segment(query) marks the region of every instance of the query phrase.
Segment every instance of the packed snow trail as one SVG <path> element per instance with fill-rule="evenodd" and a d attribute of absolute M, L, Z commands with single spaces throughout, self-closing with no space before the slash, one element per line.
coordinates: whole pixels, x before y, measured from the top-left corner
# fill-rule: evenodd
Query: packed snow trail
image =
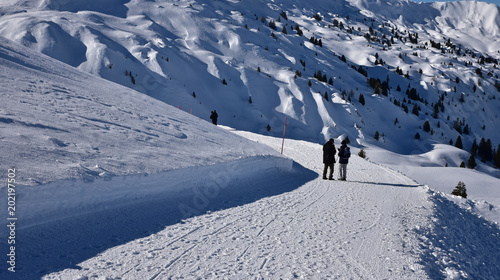
<path fill-rule="evenodd" d="M 70 269 L 46 275 L 45 279 L 111 279 L 115 278 L 128 279 L 264 279 L 446 279 L 470 278 L 493 279 L 499 275 L 500 247 L 500 231 L 497 227 L 459 208 L 438 194 L 395 171 L 369 162 L 354 155 L 348 167 L 348 182 L 322 180 L 320 176 L 298 188 L 273 196 L 268 196 L 254 202 L 197 216 L 169 226 L 156 233 L 110 249 L 79 264 L 82 269 Z M 285 154 L 306 167 L 319 173 L 322 169 L 321 156 L 321 145 L 300 141 L 286 140 Z M 280 139 L 239 132 L 238 133 L 277 148 L 281 145 Z M 434 228 L 433 224 L 455 228 L 455 232 Z M 262 178 L 257 178 L 259 184 L 272 189 Z M 465 227 L 467 232 L 459 232 L 456 227 Z M 452 225 L 445 220 L 459 221 Z"/>

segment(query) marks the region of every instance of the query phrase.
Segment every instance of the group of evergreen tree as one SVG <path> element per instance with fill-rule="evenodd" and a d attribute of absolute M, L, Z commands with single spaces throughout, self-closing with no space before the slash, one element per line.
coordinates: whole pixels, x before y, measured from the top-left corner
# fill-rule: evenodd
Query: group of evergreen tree
<path fill-rule="evenodd" d="M 316 38 L 313 36 L 312 36 L 309 41 L 315 45 L 322 47 L 323 47 L 323 44 L 321 39 Z"/>
<path fill-rule="evenodd" d="M 475 139 L 471 149 L 471 153 L 477 154 L 477 155 L 481 160 L 483 162 L 489 162 L 493 161 L 496 157 L 495 153 L 498 154 L 498 151 L 495 152 L 492 148 L 492 144 L 490 139 L 485 140 L 483 137 L 480 141 L 479 145 L 478 146 L 476 142 Z"/>
<path fill-rule="evenodd" d="M 468 168 L 473 168 L 477 165 L 476 158 L 479 158 L 483 162 L 492 162 L 496 168 L 500 168 L 500 144 L 496 152 L 492 147 L 491 141 L 482 138 L 478 146 L 475 140 L 471 150 L 471 156 L 467 162 Z M 399 34 L 397 28 L 391 30 L 389 34 L 385 34 L 381 28 L 378 29 L 383 39 L 387 35 L 392 35 L 390 43 L 394 44 L 394 38 L 405 42 L 408 41 L 413 44 L 418 44 L 419 34 L 404 31 L 405 36 Z M 412 104 L 411 100 L 424 103 L 427 104 L 417 91 L 409 85 L 406 91 L 407 99 L 402 102 L 394 98 L 394 104 L 402 108 L 406 113 L 410 113 L 407 104 Z M 445 42 L 438 42 L 430 40 L 431 47 L 442 50 L 446 48 L 456 51 L 457 55 L 463 54 L 464 57 L 467 54 L 476 59 L 476 54 L 469 50 L 463 50 L 455 45 L 449 39 Z M 369 78 L 368 83 L 374 90 L 374 94 L 381 94 L 388 97 L 389 82 L 373 78 Z M 441 96 L 436 104 L 432 104 L 433 111 L 431 117 L 438 119 L 440 111 L 443 114 L 445 110 L 444 100 L 446 93 Z M 461 134 L 469 134 L 470 130 L 469 125 L 456 120 L 453 127 Z M 319 81 L 333 85 L 333 79 L 328 77 L 320 71 L 316 71 L 313 76 Z M 480 55 L 477 62 L 480 64 L 489 63 L 497 64 L 498 60 Z M 433 134 L 434 132 L 428 120 L 423 125 L 423 131 Z M 323 43 L 321 39 L 311 36 L 309 41 L 314 44 L 322 47 Z M 414 101 L 413 106 L 412 113 L 419 116 L 421 109 L 418 104 Z M 303 36 L 303 32 L 297 23 L 293 23 L 294 28 L 290 27 L 291 30 L 295 30 L 299 36 Z M 354 69 L 366 77 L 368 76 L 367 71 L 361 66 L 356 68 L 353 64 Z M 336 19 L 333 19 L 333 26 L 345 29 L 343 23 Z M 371 26 L 369 32 L 370 38 L 380 36 Z M 395 72 L 410 79 L 408 71 L 405 75 L 398 65 Z M 464 149 L 460 135 L 455 142 L 455 146 Z M 268 25 L 272 30 L 277 30 L 276 21 L 270 20 Z M 281 12 L 277 21 L 281 23 L 280 18 L 289 20 L 285 12 Z M 365 105 L 365 97 L 360 93 L 358 100 L 360 104 Z M 483 77 L 482 69 L 478 68 L 474 71 L 479 77 Z M 312 17 L 319 21 L 323 21 L 322 15 L 316 14 Z M 376 65 L 384 64 L 382 59 L 378 60 L 378 52 L 376 55 Z M 343 54 L 338 58 L 344 62 L 348 62 Z M 500 92 L 500 82 L 496 81 L 495 86 Z M 296 71 L 296 77 L 302 76 L 301 71 Z M 286 27 L 288 24 L 283 27 L 283 33 L 288 34 Z M 267 23 L 266 17 L 262 17 L 261 22 Z M 135 82 L 131 73 L 127 73 L 131 78 L 133 83 Z M 420 134 L 416 133 L 415 138 L 420 140 Z M 323 96 L 328 100 L 328 94 L 326 91 Z M 457 77 L 454 82 L 460 83 L 460 79 Z M 427 42 L 421 48 L 426 50 Z M 305 71 L 305 61 L 301 61 Z M 463 94 L 460 99 L 465 102 Z M 398 84 L 398 91 L 402 90 Z M 359 37 L 364 35 L 358 33 Z M 403 59 L 401 53 L 399 58 Z M 310 80 L 308 85 L 312 86 Z M 450 144 L 454 143 L 450 139 Z M 223 83 L 227 84 L 224 79 Z"/>
<path fill-rule="evenodd" d="M 472 145 L 469 159 L 467 163 L 467 167 L 473 169 L 477 166 L 476 158 L 480 158 L 481 162 L 485 163 L 488 162 L 492 162 L 495 168 L 500 168 L 500 144 L 496 151 L 492 148 L 491 140 L 482 138 L 479 145 L 475 139 Z M 459 135 L 455 143 L 455 147 L 463 149 L 463 145 L 462 140 Z M 465 163 L 462 163 L 461 167 L 465 167 Z"/>
<path fill-rule="evenodd" d="M 322 82 L 327 83 L 331 85 L 333 85 L 333 80 L 330 76 L 329 80 L 328 77 L 319 70 L 313 74 L 313 77 L 319 81 Z"/>

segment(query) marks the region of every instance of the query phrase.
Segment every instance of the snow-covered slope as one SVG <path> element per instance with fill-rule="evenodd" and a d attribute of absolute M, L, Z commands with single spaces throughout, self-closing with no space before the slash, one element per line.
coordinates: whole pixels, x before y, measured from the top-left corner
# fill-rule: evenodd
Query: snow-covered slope
<path fill-rule="evenodd" d="M 260 146 L 227 132 L 205 121 L 157 100 L 129 89 L 80 71 L 55 60 L 4 39 L 0 38 L 1 99 L 0 122 L 2 133 L 0 167 L 5 170 L 10 167 L 16 167 L 18 185 L 32 185 L 64 179 L 80 179 L 89 180 L 129 174 L 154 174 L 174 169 L 215 164 L 260 155 L 280 155 L 264 146 Z M 7 173 L 0 175 L 2 179 L 6 179 Z"/>
<path fill-rule="evenodd" d="M 327 181 L 316 178 L 297 189 L 251 203 L 187 219 L 183 223 L 170 225 L 156 233 L 107 250 L 71 268 L 46 275 L 44 279 L 94 279 L 104 278 L 117 279 L 168 279 L 172 278 L 207 279 L 433 279 L 495 279 L 500 271 L 500 228 L 466 210 L 459 208 L 444 195 L 421 185 L 398 172 L 353 156 L 349 165 L 347 182 Z M 319 171 L 323 167 L 318 158 L 323 146 L 303 141 L 287 140 L 285 154 L 309 169 Z M 256 135 L 246 132 L 237 132 L 250 138 L 269 145 L 277 150 L 281 145 L 281 139 Z M 285 179 L 280 184 L 291 183 Z M 69 252 L 71 258 L 77 252 Z M 62 222 L 55 228 L 63 227 Z"/>
<path fill-rule="evenodd" d="M 0 2 L 0 37 L 0 52 L 0 156 L 1 180 L 6 181 L 9 169 L 16 169 L 17 274 L 0 269 L 0 279 L 131 277 L 146 275 L 162 279 L 170 275 L 208 278 L 295 277 L 444 279 L 477 278 L 494 279 L 499 273 L 498 227 L 500 203 L 498 187 L 498 171 L 480 162 L 474 171 L 457 167 L 468 158 L 473 140 L 490 139 L 494 148 L 500 143 L 498 77 L 498 7 L 479 2 L 419 4 L 409 1 L 183 1 L 108 0 L 104 1 L 27 1 L 12 0 Z M 389 168 L 353 157 L 350 167 L 350 182 L 325 182 L 317 179 L 321 167 L 321 142 L 332 136 L 338 141 L 348 136 L 357 151 L 364 147 L 370 159 Z M 286 116 L 286 136 L 312 142 L 285 140 L 285 157 L 278 153 L 282 139 L 236 132 L 266 145 L 257 144 L 206 122 L 212 109 L 218 110 L 221 124 L 262 134 L 282 136 Z M 466 183 L 470 200 L 448 196 L 459 180 Z M 0 216 L 7 217 L 7 199 L 0 199 Z M 461 135 L 466 151 L 450 146 Z M 3 241 L 10 233 L 3 229 L 0 234 Z M 0 252 L 11 252 L 4 242 Z"/>
<path fill-rule="evenodd" d="M 500 107 L 497 63 L 500 38 L 498 7 L 487 3 L 472 1 L 445 3 L 417 3 L 410 1 L 277 1 L 155 1 L 106 1 L 105 5 L 96 5 L 97 1 L 10 1 L 0 7 L 0 35 L 65 62 L 80 69 L 137 90 L 204 118 L 214 109 L 218 110 L 221 123 L 241 129 L 278 136 L 283 132 L 284 118 L 288 117 L 288 135 L 294 138 L 322 141 L 331 137 L 348 136 L 361 142 L 371 139 L 377 131 L 385 136 L 386 143 L 373 142 L 398 153 L 428 152 L 435 142 L 448 144 L 461 135 L 465 148 L 469 150 L 474 140 L 491 139 L 493 149 L 500 143 L 500 134 L 496 128 Z M 377 78 L 384 94 L 373 95 Z M 431 129 L 428 133 L 422 129 L 427 120 Z M 365 98 L 366 106 L 358 101 L 361 93 Z M 418 131 L 421 141 L 413 139 Z M 414 89 L 416 94 L 407 94 L 407 90 Z M 319 79 L 313 77 L 319 72 L 323 76 Z M 366 81 L 370 78 L 374 79 L 372 86 Z"/>
<path fill-rule="evenodd" d="M 32 279 L 58 268 L 66 268 L 74 261 L 82 261 L 106 248 L 139 238 L 156 231 L 166 224 L 177 223 L 180 219 L 204 213 L 211 207 L 230 207 L 296 188 L 316 174 L 299 166 L 269 147 L 244 138 L 148 96 L 91 75 L 0 37 L 0 84 L 2 88 L 0 115 L 0 169 L 5 171 L 0 175 L 1 181 L 10 183 L 0 185 L 3 194 L 0 203 L 0 216 L 10 218 L 8 224 L 16 226 L 0 230 L 0 238 L 9 242 L 2 242 L 0 250 L 16 256 L 2 255 L 2 262 L 13 261 L 9 266 L 17 273 L 1 268 L 0 279 Z M 44 238 L 44 231 L 64 220 L 63 230 L 48 238 Z M 126 234 L 113 241 L 108 241 L 114 221 Z M 65 254 L 83 244 L 91 249 L 76 250 L 76 256 L 63 260 Z M 141 230 L 127 229 L 123 219 L 132 219 Z M 83 225 L 85 229 L 73 225 L 82 219 L 92 219 Z M 272 186 L 281 179 L 289 183 L 284 186 Z M 265 189 L 257 182 L 266 182 Z M 60 246 L 63 250 L 51 250 Z M 146 215 L 158 217 L 150 219 Z"/>

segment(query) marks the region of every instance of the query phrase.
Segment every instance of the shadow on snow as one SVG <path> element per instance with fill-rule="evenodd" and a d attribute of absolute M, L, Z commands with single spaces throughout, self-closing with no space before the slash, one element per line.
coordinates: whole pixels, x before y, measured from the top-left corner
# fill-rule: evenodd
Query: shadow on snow
<path fill-rule="evenodd" d="M 265 197 L 273 196 L 292 191 L 317 177 L 316 173 L 305 168 L 294 162 L 291 171 L 276 170 L 262 173 L 254 173 L 248 178 L 232 174 L 224 183 L 224 187 L 216 191 L 209 177 L 210 167 L 196 168 L 196 174 L 186 174 L 191 177 L 200 176 L 206 176 L 205 183 L 186 187 L 189 191 L 174 193 L 170 192 L 134 202 L 125 206 L 113 206 L 105 210 L 51 222 L 18 231 L 16 238 L 16 273 L 8 272 L 6 268 L 0 271 L 0 279 L 38 279 L 47 274 L 67 269 L 81 269 L 78 264 L 108 249 L 158 232 L 170 225 L 182 223 L 184 219 L 213 211 L 226 209 L 254 202 Z M 2 247 L 2 252 L 7 252 L 6 241 Z"/>
<path fill-rule="evenodd" d="M 374 182 L 354 181 L 350 181 L 348 182 L 356 183 L 367 184 L 371 185 L 388 186 L 396 187 L 413 188 L 419 187 L 422 186 L 417 184 L 413 185 L 403 184 L 399 184 L 380 182 Z"/>
<path fill-rule="evenodd" d="M 422 264 L 429 277 L 433 279 L 484 279 L 498 279 L 500 272 L 500 227 L 462 208 L 452 201 L 436 193 L 431 199 L 435 204 L 433 224 L 428 228 L 416 231 L 421 236 Z"/>

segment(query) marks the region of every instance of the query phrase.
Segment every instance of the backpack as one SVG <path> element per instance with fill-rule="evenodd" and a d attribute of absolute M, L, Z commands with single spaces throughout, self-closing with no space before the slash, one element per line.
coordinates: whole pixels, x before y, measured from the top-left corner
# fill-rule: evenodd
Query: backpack
<path fill-rule="evenodd" d="M 349 158 L 351 156 L 350 149 L 349 147 L 346 147 L 344 153 L 343 157 L 345 158 Z"/>

